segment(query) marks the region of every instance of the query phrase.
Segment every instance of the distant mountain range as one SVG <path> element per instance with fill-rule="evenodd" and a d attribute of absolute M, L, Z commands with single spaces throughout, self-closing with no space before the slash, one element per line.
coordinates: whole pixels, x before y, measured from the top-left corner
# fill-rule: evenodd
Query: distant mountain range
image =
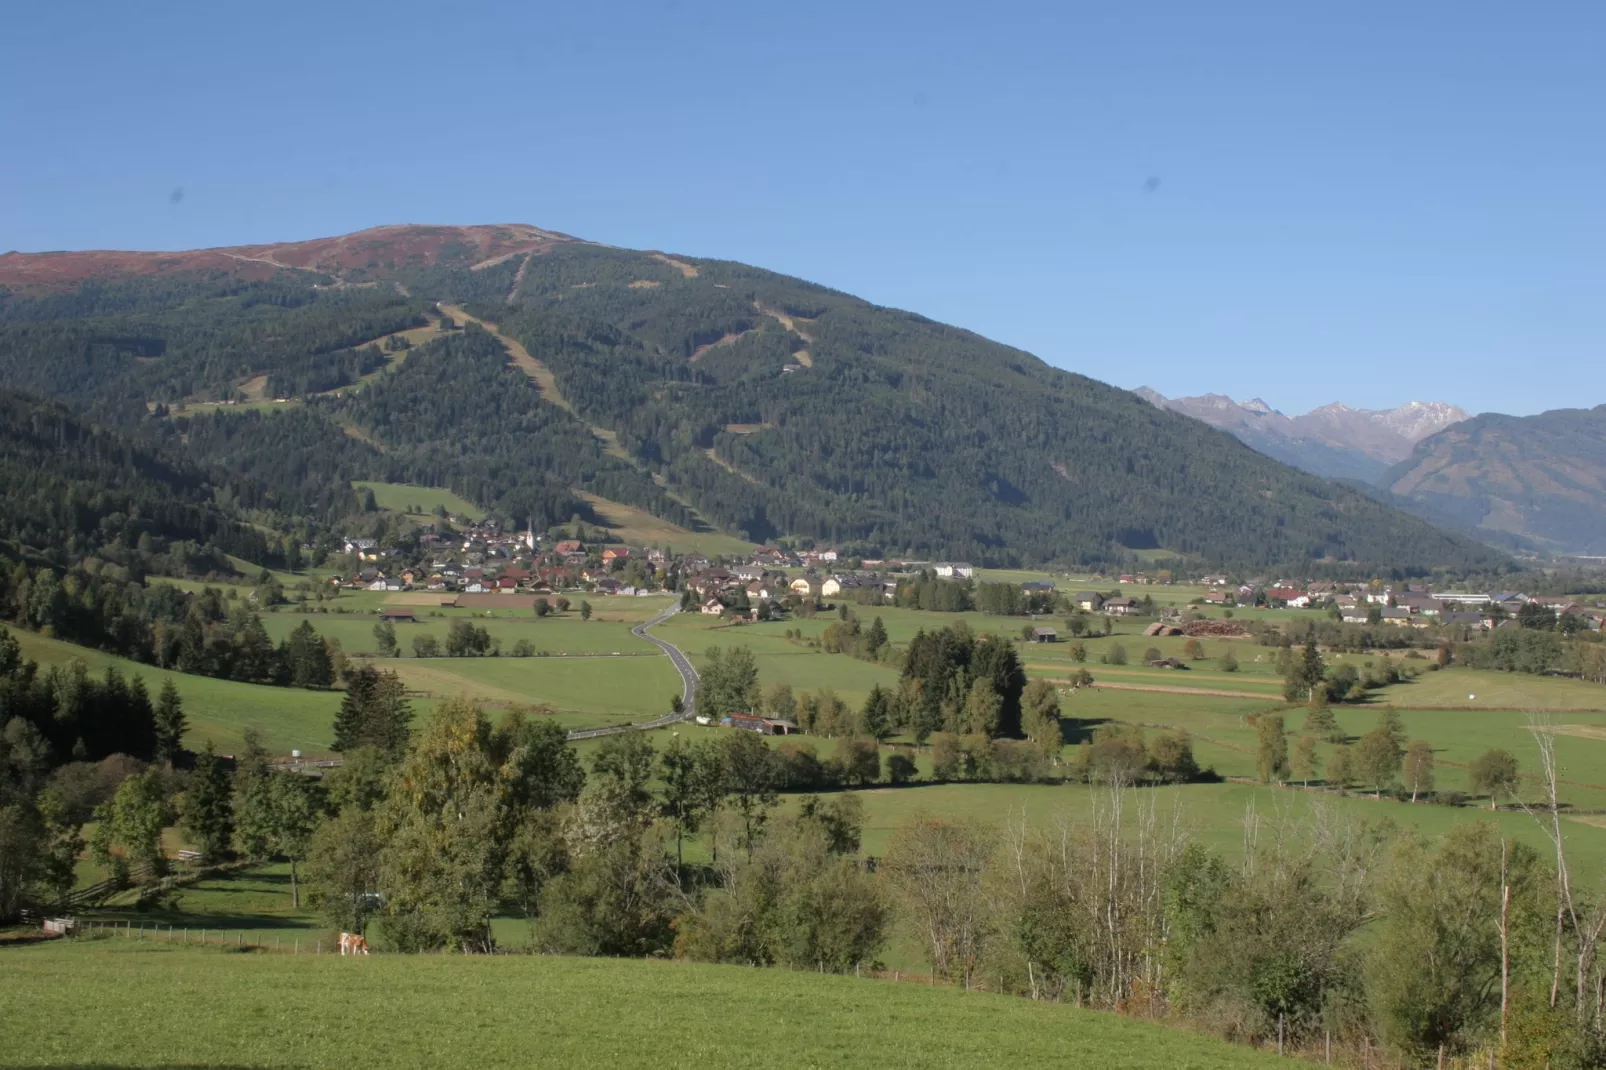
<path fill-rule="evenodd" d="M 1240 403 L 1220 394 L 1171 399 L 1145 386 L 1133 392 L 1156 406 L 1188 415 L 1232 434 L 1260 452 L 1315 474 L 1370 485 L 1375 496 L 1443 527 L 1464 531 L 1502 548 L 1542 553 L 1606 556 L 1606 407 L 1555 410 L 1527 418 L 1488 413 L 1474 417 L 1444 402 L 1414 402 L 1390 410 L 1366 410 L 1335 403 L 1290 418 L 1257 398 Z"/>
<path fill-rule="evenodd" d="M 1526 417 L 1484 413 L 1420 441 L 1409 458 L 1389 470 L 1381 481 L 1396 502 L 1419 514 L 1469 529 L 1497 545 L 1548 552 L 1606 556 L 1606 404 L 1590 409 L 1560 409 Z"/>
<path fill-rule="evenodd" d="M 1336 402 L 1297 416 L 1285 415 L 1258 398 L 1240 402 L 1219 394 L 1170 399 L 1145 386 L 1133 392 L 1156 406 L 1188 415 L 1228 432 L 1264 454 L 1318 475 L 1379 485 L 1391 467 L 1409 458 L 1416 443 L 1471 416 L 1466 411 L 1445 402 L 1413 402 L 1387 410 L 1358 409 Z"/>

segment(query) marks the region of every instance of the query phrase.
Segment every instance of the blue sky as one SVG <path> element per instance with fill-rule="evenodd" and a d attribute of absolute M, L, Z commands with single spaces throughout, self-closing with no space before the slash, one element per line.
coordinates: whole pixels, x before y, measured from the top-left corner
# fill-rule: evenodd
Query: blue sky
<path fill-rule="evenodd" d="M 394 222 L 528 222 L 613 244 L 743 260 L 971 328 L 1097 378 L 1175 395 L 1219 391 L 1299 412 L 1332 399 L 1375 408 L 1429 398 L 1516 414 L 1606 401 L 1606 3 L 1311 3 L 1263 2 L 703 4 L 684 0 L 598 4 L 89 4 L 59 0 L 9 10 L 0 56 L 0 249 L 191 247 L 308 238 Z"/>

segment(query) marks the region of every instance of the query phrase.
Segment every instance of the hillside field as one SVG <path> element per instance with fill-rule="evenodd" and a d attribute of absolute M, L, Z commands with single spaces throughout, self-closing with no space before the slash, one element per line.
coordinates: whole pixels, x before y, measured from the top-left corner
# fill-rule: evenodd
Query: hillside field
<path fill-rule="evenodd" d="M 484 511 L 451 491 L 443 488 L 422 487 L 413 485 L 370 481 L 354 481 L 352 485 L 357 490 L 372 490 L 376 505 L 381 509 L 401 513 L 432 513 L 437 506 L 443 507 L 451 514 L 477 520 L 484 517 Z"/>
<path fill-rule="evenodd" d="M 108 667 L 115 667 L 127 677 L 141 676 L 153 699 L 167 679 L 172 679 L 181 694 L 189 725 L 184 744 L 195 749 L 210 739 L 221 753 L 232 753 L 242 748 L 245 729 L 254 728 L 260 732 L 265 746 L 277 754 L 298 748 L 310 754 L 326 752 L 332 737 L 332 723 L 342 695 L 338 692 L 305 690 L 235 682 L 167 670 L 45 637 L 29 631 L 6 627 L 19 642 L 24 657 L 45 666 L 67 664 L 76 659 L 84 662 L 91 675 L 102 675 Z"/>
<path fill-rule="evenodd" d="M 1190 1033 L 1067 1006 L 911 983 L 666 962 L 544 957 L 374 956 L 363 958 L 201 950 L 146 942 L 90 939 L 5 948 L 0 969 L 0 1066 L 193 1066 L 430 1068 L 444 1067 L 695 1067 L 699 1070 L 767 1066 L 899 1067 L 1093 1065 L 1105 1068 L 1210 1068 L 1272 1066 L 1274 1057 Z"/>

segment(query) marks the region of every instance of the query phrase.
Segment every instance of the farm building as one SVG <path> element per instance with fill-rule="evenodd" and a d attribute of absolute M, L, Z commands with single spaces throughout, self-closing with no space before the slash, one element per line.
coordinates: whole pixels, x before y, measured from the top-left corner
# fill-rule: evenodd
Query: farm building
<path fill-rule="evenodd" d="M 797 726 L 787 721 L 750 714 L 738 714 L 729 716 L 730 727 L 771 735 L 790 735 L 797 733 Z"/>
<path fill-rule="evenodd" d="M 1058 631 L 1052 628 L 1040 627 L 1034 627 L 1032 630 L 1032 638 L 1034 642 L 1043 643 L 1050 643 L 1058 641 Z"/>
<path fill-rule="evenodd" d="M 413 609 L 405 607 L 386 607 L 381 609 L 379 614 L 382 621 L 394 623 L 401 622 L 416 623 L 417 619 Z"/>

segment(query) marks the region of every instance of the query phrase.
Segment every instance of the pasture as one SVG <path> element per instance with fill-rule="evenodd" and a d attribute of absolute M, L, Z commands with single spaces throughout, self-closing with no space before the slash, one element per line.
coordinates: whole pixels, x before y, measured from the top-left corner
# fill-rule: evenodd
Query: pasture
<path fill-rule="evenodd" d="M 16 629 L 8 629 L 20 643 L 24 657 L 45 666 L 69 664 L 72 660 L 82 660 L 91 674 L 100 675 L 109 667 L 115 667 L 127 677 L 141 676 L 153 698 L 166 680 L 172 679 L 181 694 L 189 724 L 185 744 L 196 749 L 209 739 L 225 754 L 242 748 L 245 729 L 256 728 L 262 735 L 265 746 L 279 754 L 297 747 L 310 754 L 325 752 L 332 737 L 332 721 L 341 699 L 339 692 L 322 692 L 233 682 L 170 671 Z"/>
<path fill-rule="evenodd" d="M 584 621 L 575 613 L 537 618 L 529 609 L 516 612 L 479 610 L 414 608 L 418 621 L 393 624 L 403 657 L 411 657 L 414 638 L 430 634 L 444 647 L 452 620 L 464 618 L 485 629 L 506 656 L 521 639 L 528 640 L 536 650 L 554 654 L 658 654 L 657 647 L 631 634 L 631 623 L 596 619 Z M 305 621 L 322 636 L 338 640 L 347 654 L 373 654 L 377 646 L 373 631 L 381 619 L 375 614 L 321 614 L 269 613 L 262 617 L 265 630 L 276 643 Z"/>
<path fill-rule="evenodd" d="M 714 530 L 691 531 L 639 509 L 577 490 L 577 495 L 588 503 L 598 519 L 610 529 L 612 540 L 636 546 L 656 546 L 681 553 L 695 552 L 710 556 L 750 554 L 754 544 Z"/>
<path fill-rule="evenodd" d="M 389 659 L 376 662 L 379 667 L 396 672 L 413 695 L 430 700 L 465 696 L 485 704 L 499 706 L 547 704 L 557 711 L 559 722 L 569 729 L 652 719 L 668 712 L 670 697 L 681 694 L 681 681 L 668 657 L 661 655 L 636 657 L 600 655 L 562 657 Z M 416 711 L 423 712 L 428 703 L 414 703 Z"/>
<path fill-rule="evenodd" d="M 797 1066 L 902 1067 L 1086 1064 L 1108 1068 L 1272 1066 L 1274 1057 L 1205 1037 L 1113 1015 L 947 987 L 792 972 L 668 962 L 548 957 L 370 956 L 255 954 L 112 939 L 89 939 L 6 948 L 0 976 L 0 1065 L 198 1066 L 427 1068 L 461 1066 L 488 1069 L 537 1065 L 620 1068 Z"/>
<path fill-rule="evenodd" d="M 372 481 L 353 481 L 352 486 L 356 491 L 371 490 L 376 504 L 380 509 L 404 514 L 431 514 L 438 507 L 444 508 L 449 514 L 479 520 L 485 516 L 484 511 L 448 489 Z"/>

